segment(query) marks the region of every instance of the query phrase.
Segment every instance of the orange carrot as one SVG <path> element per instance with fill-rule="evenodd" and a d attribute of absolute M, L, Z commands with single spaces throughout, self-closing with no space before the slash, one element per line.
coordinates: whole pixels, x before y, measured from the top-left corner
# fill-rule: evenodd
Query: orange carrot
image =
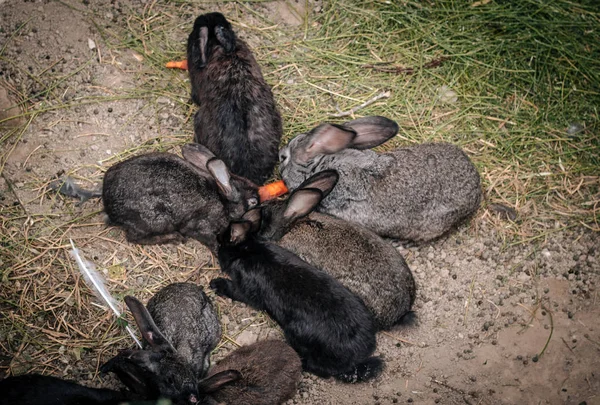
<path fill-rule="evenodd" d="M 288 189 L 283 180 L 279 180 L 265 185 L 260 187 L 259 188 L 259 194 L 261 202 L 262 202 L 276 198 L 288 192 Z"/>
<path fill-rule="evenodd" d="M 184 60 L 180 61 L 173 61 L 167 62 L 165 66 L 168 68 L 187 70 L 188 70 L 188 65 L 187 60 Z"/>

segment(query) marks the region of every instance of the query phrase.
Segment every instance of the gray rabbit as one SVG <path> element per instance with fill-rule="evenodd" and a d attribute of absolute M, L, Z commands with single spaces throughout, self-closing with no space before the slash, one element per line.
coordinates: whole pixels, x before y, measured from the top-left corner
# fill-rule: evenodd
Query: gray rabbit
<path fill-rule="evenodd" d="M 381 144 L 394 136 L 398 130 L 397 123 L 384 117 L 371 116 L 350 121 L 341 125 L 323 124 L 307 133 L 296 136 L 280 152 L 280 172 L 289 189 L 294 189 L 313 174 L 326 169 L 336 169 L 340 176 L 340 180 L 327 199 L 321 202 L 318 211 L 363 225 L 381 236 L 420 242 L 437 238 L 476 212 L 481 200 L 480 177 L 474 165 L 461 149 L 448 143 L 432 143 L 400 148 L 390 152 L 378 153 L 369 149 Z"/>
<path fill-rule="evenodd" d="M 174 283 L 163 288 L 149 301 L 147 310 L 140 301 L 131 296 L 125 297 L 125 301 L 132 313 L 145 342 L 144 350 L 124 350 L 101 367 L 102 372 L 114 372 L 128 388 L 148 399 L 154 399 L 160 396 L 172 399 L 177 403 L 196 403 L 198 399 L 198 383 L 207 373 L 210 363 L 210 354 L 220 340 L 221 327 L 213 306 L 201 287 L 190 283 Z"/>
<path fill-rule="evenodd" d="M 197 144 L 187 144 L 182 147 L 183 159 L 171 153 L 153 153 L 134 157 L 110 167 L 105 174 L 102 197 L 109 224 L 124 227 L 128 242 L 144 244 L 153 244 L 183 241 L 187 238 L 194 238 L 216 252 L 216 235 L 226 228 L 230 220 L 238 218 L 247 210 L 258 204 L 258 186 L 244 178 L 231 174 L 223 161 L 219 160 L 204 146 Z"/>
<path fill-rule="evenodd" d="M 293 397 L 296 391 L 298 383 L 301 377 L 302 367 L 301 361 L 297 353 L 283 341 L 273 340 L 265 340 L 246 346 L 242 346 L 217 363 L 209 372 L 209 376 L 199 384 L 199 394 L 207 393 L 213 401 L 199 402 L 209 404 L 264 405 L 275 405 L 280 404 Z M 240 378 L 223 378 L 231 375 L 235 376 L 237 372 Z"/>
<path fill-rule="evenodd" d="M 410 310 L 414 301 L 416 288 L 412 273 L 401 254 L 390 244 L 371 231 L 359 225 L 323 214 L 310 212 L 333 190 L 339 176 L 334 170 L 326 170 L 310 177 L 295 190 L 287 200 L 273 200 L 262 205 L 263 219 L 259 235 L 291 251 L 307 262 L 333 276 L 347 288 L 362 299 L 367 307 L 373 313 L 378 329 L 388 329 L 399 322 Z"/>

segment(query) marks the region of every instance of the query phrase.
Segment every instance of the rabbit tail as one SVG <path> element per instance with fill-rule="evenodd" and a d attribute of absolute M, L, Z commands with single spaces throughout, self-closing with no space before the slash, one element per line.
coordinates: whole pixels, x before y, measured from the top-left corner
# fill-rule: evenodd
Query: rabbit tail
<path fill-rule="evenodd" d="M 351 369 L 347 371 L 334 375 L 335 378 L 346 383 L 354 383 L 367 381 L 376 378 L 382 371 L 384 367 L 384 361 L 379 357 L 371 357 L 356 365 Z"/>

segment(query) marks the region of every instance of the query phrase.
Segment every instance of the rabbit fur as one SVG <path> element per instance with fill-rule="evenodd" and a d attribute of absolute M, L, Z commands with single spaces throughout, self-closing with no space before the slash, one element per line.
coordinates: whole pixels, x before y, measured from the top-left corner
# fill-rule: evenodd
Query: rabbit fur
<path fill-rule="evenodd" d="M 247 346 L 243 346 L 235 350 L 215 365 L 209 372 L 208 382 L 211 376 L 233 370 L 240 373 L 241 378 L 234 382 L 223 386 L 210 396 L 219 403 L 241 405 L 275 405 L 283 403 L 294 396 L 298 383 L 301 378 L 302 366 L 300 359 L 295 351 L 284 342 L 277 340 L 263 340 Z M 201 381 L 199 391 L 201 395 L 208 383 Z"/>
<path fill-rule="evenodd" d="M 281 326 L 288 342 L 300 356 L 304 369 L 322 377 L 333 376 L 344 382 L 353 382 L 369 380 L 377 376 L 383 367 L 382 359 L 371 356 L 376 346 L 375 334 L 376 329 L 373 317 L 362 301 L 329 275 L 305 262 L 291 252 L 272 243 L 259 240 L 253 233 L 259 229 L 261 213 L 259 207 L 244 213 L 243 220 L 232 222 L 219 238 L 221 244 L 218 251 L 218 259 L 222 269 L 231 279 L 219 278 L 213 279 L 210 285 L 218 294 L 247 304 L 258 310 L 264 310 Z"/>
<path fill-rule="evenodd" d="M 116 405 L 133 398 L 132 393 L 83 386 L 74 382 L 54 377 L 37 374 L 28 374 L 7 378 L 0 381 L 0 402 L 5 405 L 87 405 Z"/>
<path fill-rule="evenodd" d="M 238 176 L 231 175 L 223 162 L 215 157 L 207 148 L 197 144 L 189 144 L 182 147 L 183 159 L 173 154 L 165 153 L 151 153 L 130 158 L 109 168 L 104 177 L 102 198 L 109 225 L 123 226 L 128 241 L 141 244 L 153 244 L 185 241 L 187 237 L 196 239 L 215 252 L 217 247 L 216 236 L 227 227 L 229 220 L 238 218 L 247 210 L 258 204 L 258 186 L 247 180 Z"/>
<path fill-rule="evenodd" d="M 327 215 L 311 212 L 332 190 L 338 180 L 337 171 L 326 170 L 310 177 L 295 190 L 287 200 L 271 200 L 262 205 L 262 220 L 259 235 L 294 253 L 312 265 L 324 271 L 339 281 L 347 288 L 362 299 L 367 307 L 373 313 L 378 329 L 388 329 L 397 324 L 410 310 L 414 302 L 416 290 L 414 278 L 402 255 L 390 244 L 371 231 L 357 224 L 338 219 Z"/>
<path fill-rule="evenodd" d="M 236 36 L 230 24 L 222 14 L 214 12 L 201 15 L 195 20 L 193 30 L 188 39 L 187 51 L 192 100 L 200 106 L 194 118 L 195 141 L 204 145 L 225 162 L 232 172 L 245 177 L 257 184 L 263 184 L 272 174 L 277 161 L 278 150 L 282 132 L 282 122 L 270 88 L 263 78 L 260 68 L 247 44 Z"/>
<path fill-rule="evenodd" d="M 201 287 L 190 283 L 174 283 L 165 287 L 149 300 L 147 308 L 133 296 L 126 296 L 125 301 L 132 313 L 145 342 L 144 350 L 125 350 L 101 367 L 104 372 L 113 371 L 133 391 L 152 399 L 159 395 L 173 399 L 179 403 L 196 403 L 198 399 L 197 383 L 205 376 L 210 366 L 210 354 L 219 342 L 221 335 L 221 326 L 213 306 Z"/>
<path fill-rule="evenodd" d="M 432 240 L 440 236 L 476 212 L 482 197 L 479 174 L 467 155 L 459 147 L 446 143 L 432 143 L 400 148 L 391 152 L 381 153 L 369 150 L 394 136 L 398 130 L 397 123 L 386 118 L 373 116 L 361 118 L 340 125 L 323 124 L 309 132 L 296 136 L 280 152 L 280 169 L 283 180 L 290 189 L 294 189 L 310 176 L 322 170 L 336 169 L 340 176 L 340 180 L 327 199 L 321 202 L 317 210 L 364 226 L 381 236 L 419 242 Z"/>

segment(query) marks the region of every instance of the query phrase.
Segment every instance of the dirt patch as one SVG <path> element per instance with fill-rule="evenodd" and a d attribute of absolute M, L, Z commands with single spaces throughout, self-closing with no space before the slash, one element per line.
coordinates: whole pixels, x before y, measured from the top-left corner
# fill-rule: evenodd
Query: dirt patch
<path fill-rule="evenodd" d="M 152 150 L 175 150 L 176 145 L 192 139 L 191 108 L 178 108 L 190 98 L 184 90 L 175 95 L 162 88 L 146 93 L 149 59 L 126 47 L 108 48 L 97 26 L 126 26 L 133 16 L 148 13 L 149 2 L 126 1 L 1 2 L 0 48 L 6 46 L 0 66 L 4 80 L 32 105 L 44 107 L 23 133 L 3 143 L 4 169 L 0 183 L 0 199 L 3 229 L 1 262 L 3 295 L 0 335 L 0 365 L 7 373 L 42 372 L 75 379 L 92 386 L 117 386 L 115 379 L 97 374 L 98 365 L 131 343 L 106 312 L 96 306 L 66 255 L 68 237 L 74 239 L 87 258 L 112 275 L 109 286 L 118 298 L 131 293 L 145 300 L 162 285 L 174 281 L 193 281 L 206 287 L 220 273 L 207 249 L 195 242 L 176 246 L 133 246 L 124 241 L 122 231 L 103 226 L 100 201 L 91 201 L 81 206 L 47 189 L 47 183 L 64 171 L 88 188 L 98 187 L 105 169 L 127 155 Z M 347 385 L 305 374 L 292 404 L 384 404 L 401 403 L 482 404 L 561 404 L 600 403 L 600 310 L 598 303 L 600 264 L 598 235 L 582 227 L 552 233 L 534 243 L 511 246 L 495 228 L 503 225 L 486 212 L 456 232 L 436 242 L 415 247 L 398 246 L 415 275 L 418 287 L 415 326 L 400 326 L 378 335 L 378 353 L 385 359 L 386 369 L 382 377 L 369 384 Z M 282 338 L 279 328 L 266 316 L 242 304 L 215 297 L 226 337 L 214 356 L 220 359 L 238 344 L 248 344 L 264 338 Z M 292 12 L 285 1 L 256 8 L 268 18 L 284 25 L 299 25 L 304 2 L 290 2 L 297 12 Z M 241 35 L 257 45 L 252 31 L 239 28 Z M 235 14 L 238 6 L 227 3 L 220 9 Z M 174 73 L 172 81 L 185 82 L 187 75 Z M 180 16 L 186 23 L 193 21 L 194 13 Z M 185 36 L 177 38 L 183 56 Z M 309 3 L 311 13 L 319 4 Z M 24 243 L 11 245 L 19 237 Z"/>

